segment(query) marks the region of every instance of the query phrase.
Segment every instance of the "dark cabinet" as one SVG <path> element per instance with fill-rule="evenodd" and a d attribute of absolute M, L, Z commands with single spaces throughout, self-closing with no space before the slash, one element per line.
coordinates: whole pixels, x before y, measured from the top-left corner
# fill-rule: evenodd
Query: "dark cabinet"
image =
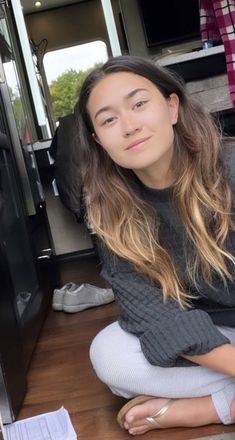
<path fill-rule="evenodd" d="M 30 169 L 25 159 L 21 142 L 12 115 L 11 104 L 6 88 L 7 84 L 1 84 L 0 89 L 0 409 L 4 423 L 14 420 L 21 405 L 25 394 L 26 386 L 26 375 L 29 364 L 49 302 L 54 282 L 53 262 L 51 248 L 51 243 L 43 194 L 40 190 L 40 182 L 36 168 Z M 23 188 L 26 182 L 31 191 L 33 204 L 33 215 L 27 211 L 27 202 Z M 20 167 L 21 160 L 26 173 L 22 173 Z"/>
<path fill-rule="evenodd" d="M 34 218 L 28 218 L 25 212 L 20 190 L 20 184 L 14 164 L 14 158 L 12 154 L 10 142 L 5 134 L 0 133 L 0 392 L 0 408 L 4 422 L 10 422 L 14 419 L 23 400 L 26 388 L 26 373 L 30 360 L 50 299 L 53 282 L 53 264 L 50 251 L 50 243 L 48 238 L 46 250 L 38 249 L 46 239 L 46 222 L 43 213 L 44 208 L 42 204 L 39 215 L 35 214 Z"/>
<path fill-rule="evenodd" d="M 15 417 L 21 406 L 26 390 L 26 376 L 24 371 L 22 355 L 22 341 L 20 335 L 18 322 L 13 301 L 14 293 L 14 288 L 12 283 L 11 276 L 7 262 L 6 248 L 3 240 L 1 240 L 0 249 L 0 408 L 2 417 L 5 423 L 11 422 Z"/>

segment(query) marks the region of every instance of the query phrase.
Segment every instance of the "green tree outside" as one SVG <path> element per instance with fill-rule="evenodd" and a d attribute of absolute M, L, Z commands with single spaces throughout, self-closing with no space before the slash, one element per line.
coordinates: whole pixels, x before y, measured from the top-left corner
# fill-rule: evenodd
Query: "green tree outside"
<path fill-rule="evenodd" d="M 49 85 L 50 92 L 52 100 L 52 104 L 54 112 L 56 119 L 58 119 L 69 114 L 73 112 L 74 107 L 78 99 L 80 89 L 86 77 L 94 68 L 100 66 L 97 63 L 96 65 L 84 71 L 77 71 L 73 69 L 69 69 L 62 74 L 55 80 Z"/>

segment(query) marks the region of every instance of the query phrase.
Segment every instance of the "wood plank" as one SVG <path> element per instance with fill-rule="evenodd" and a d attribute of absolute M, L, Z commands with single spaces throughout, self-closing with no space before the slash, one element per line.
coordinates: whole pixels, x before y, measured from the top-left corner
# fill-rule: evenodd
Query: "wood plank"
<path fill-rule="evenodd" d="M 225 75 L 220 75 L 200 80 L 189 82 L 186 85 L 189 92 L 191 94 L 203 104 L 207 107 L 210 112 L 216 112 L 226 110 L 232 108 L 232 104 L 228 84 L 228 79 L 227 74 L 223 74 Z"/>

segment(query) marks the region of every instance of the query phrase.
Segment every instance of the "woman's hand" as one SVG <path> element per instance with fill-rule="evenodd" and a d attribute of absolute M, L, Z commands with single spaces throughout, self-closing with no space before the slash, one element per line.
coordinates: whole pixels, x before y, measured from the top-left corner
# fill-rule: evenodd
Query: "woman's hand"
<path fill-rule="evenodd" d="M 224 344 L 215 348 L 209 352 L 205 354 L 201 355 L 194 355 L 192 356 L 182 355 L 182 357 L 192 362 L 197 364 L 231 376 L 235 377 L 235 346 L 230 344 Z"/>

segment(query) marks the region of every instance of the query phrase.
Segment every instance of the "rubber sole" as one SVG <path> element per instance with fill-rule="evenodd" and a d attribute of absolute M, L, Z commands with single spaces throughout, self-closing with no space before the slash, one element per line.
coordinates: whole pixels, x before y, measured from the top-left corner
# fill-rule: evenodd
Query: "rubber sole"
<path fill-rule="evenodd" d="M 52 305 L 52 309 L 55 311 L 63 311 L 63 305 L 58 303 L 53 303 Z"/>

